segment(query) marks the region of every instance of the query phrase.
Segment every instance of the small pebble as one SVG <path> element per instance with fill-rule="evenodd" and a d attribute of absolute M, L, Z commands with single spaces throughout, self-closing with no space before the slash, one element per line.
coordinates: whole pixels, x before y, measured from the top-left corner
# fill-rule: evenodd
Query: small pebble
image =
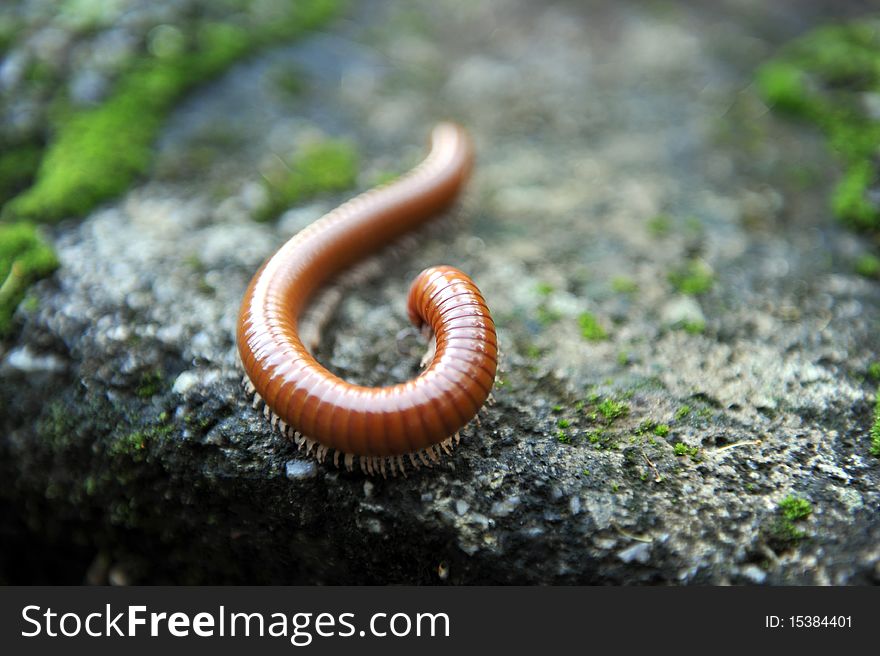
<path fill-rule="evenodd" d="M 305 480 L 313 478 L 317 475 L 317 466 L 315 460 L 290 460 L 285 465 L 285 476 L 290 480 Z"/>
<path fill-rule="evenodd" d="M 617 553 L 619 559 L 626 563 L 635 563 L 645 564 L 649 561 L 651 553 L 651 544 L 642 542 L 642 543 L 635 544 Z"/>

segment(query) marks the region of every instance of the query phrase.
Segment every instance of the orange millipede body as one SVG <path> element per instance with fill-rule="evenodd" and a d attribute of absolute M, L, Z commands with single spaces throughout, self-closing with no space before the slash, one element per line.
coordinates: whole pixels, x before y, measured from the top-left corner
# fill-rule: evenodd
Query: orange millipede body
<path fill-rule="evenodd" d="M 349 384 L 322 367 L 307 350 L 298 333 L 298 319 L 313 293 L 330 278 L 451 206 L 473 168 L 473 148 L 467 133 L 457 125 L 443 123 L 433 129 L 430 154 L 418 167 L 392 183 L 364 193 L 338 207 L 290 239 L 255 274 L 245 294 L 238 320 L 237 342 L 249 389 L 266 405 L 275 425 L 321 459 L 333 451 L 336 463 L 341 454 L 350 470 L 356 460 L 367 473 L 403 470 L 404 455 L 415 465 L 437 460 L 441 449 L 448 451 L 459 430 L 471 421 L 489 397 L 496 373 L 498 351 L 494 324 L 481 294 L 469 276 L 450 266 L 430 267 L 418 275 L 409 291 L 408 314 L 413 324 L 433 330 L 436 345 L 430 364 L 416 379 L 380 389 Z"/>

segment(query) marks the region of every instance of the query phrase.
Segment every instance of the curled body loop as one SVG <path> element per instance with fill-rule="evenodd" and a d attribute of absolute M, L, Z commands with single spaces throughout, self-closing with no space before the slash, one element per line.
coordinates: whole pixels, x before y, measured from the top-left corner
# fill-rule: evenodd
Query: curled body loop
<path fill-rule="evenodd" d="M 441 448 L 448 451 L 459 430 L 471 421 L 489 397 L 497 369 L 497 340 L 494 324 L 482 295 L 468 275 L 448 265 L 425 269 L 411 285 L 408 301 L 408 316 L 417 327 L 428 327 L 434 334 L 436 352 L 425 370 L 419 376 L 402 384 L 375 388 L 350 384 L 328 371 L 309 353 L 298 332 L 298 319 L 312 295 L 331 278 L 444 210 L 454 202 L 470 173 L 474 158 L 471 140 L 461 127 L 444 122 L 433 129 L 430 154 L 420 165 L 396 181 L 363 194 L 341 205 L 290 239 L 255 274 L 245 294 L 238 320 L 237 341 L 249 388 L 266 405 L 275 425 L 321 459 L 333 451 L 350 469 L 356 460 L 368 473 L 403 470 L 403 455 L 414 464 L 438 459 Z"/>

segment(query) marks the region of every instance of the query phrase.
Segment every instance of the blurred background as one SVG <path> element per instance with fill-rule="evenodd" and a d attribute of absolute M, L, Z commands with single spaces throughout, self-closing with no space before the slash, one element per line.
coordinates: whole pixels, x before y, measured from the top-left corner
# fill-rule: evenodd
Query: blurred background
<path fill-rule="evenodd" d="M 880 416 L 874 406 L 880 374 L 877 149 L 880 139 L 880 25 L 861 2 L 486 1 L 200 0 L 11 0 L 0 12 L 0 583 L 418 583 L 752 583 L 860 584 L 880 582 Z M 354 382 L 384 386 L 416 375 L 423 342 L 401 335 L 409 279 L 428 264 L 460 266 L 478 282 L 496 318 L 503 357 L 495 404 L 452 457 L 405 480 L 384 481 L 314 463 L 276 435 L 243 398 L 233 332 L 243 290 L 260 263 L 289 237 L 356 192 L 392 179 L 421 160 L 432 124 L 453 119 L 472 132 L 478 167 L 455 218 L 346 297 L 323 336 L 318 356 L 331 370 Z"/>

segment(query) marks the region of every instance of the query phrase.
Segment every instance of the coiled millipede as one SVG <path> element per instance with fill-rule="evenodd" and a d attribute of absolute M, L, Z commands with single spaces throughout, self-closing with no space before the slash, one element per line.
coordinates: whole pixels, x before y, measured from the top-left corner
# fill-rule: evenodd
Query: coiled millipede
<path fill-rule="evenodd" d="M 298 331 L 298 319 L 312 296 L 327 280 L 448 208 L 458 196 L 472 169 L 474 154 L 470 138 L 461 126 L 443 122 L 433 129 L 429 156 L 412 171 L 391 183 L 366 192 L 336 208 L 291 238 L 257 270 L 245 294 L 238 319 L 237 342 L 248 391 L 254 395 L 254 407 L 262 402 L 273 425 L 322 462 L 330 452 L 337 467 L 341 456 L 350 471 L 356 461 L 367 474 L 404 472 L 405 456 L 414 467 L 440 461 L 441 449 L 449 455 L 461 429 L 474 419 L 489 397 L 496 375 L 498 353 L 495 326 L 481 293 L 467 275 L 450 266 L 437 266 L 422 270 L 410 287 L 407 314 L 414 325 L 433 332 L 434 342 L 429 364 L 416 378 L 400 384 L 375 388 L 350 384 L 328 371 L 311 355 Z"/>

